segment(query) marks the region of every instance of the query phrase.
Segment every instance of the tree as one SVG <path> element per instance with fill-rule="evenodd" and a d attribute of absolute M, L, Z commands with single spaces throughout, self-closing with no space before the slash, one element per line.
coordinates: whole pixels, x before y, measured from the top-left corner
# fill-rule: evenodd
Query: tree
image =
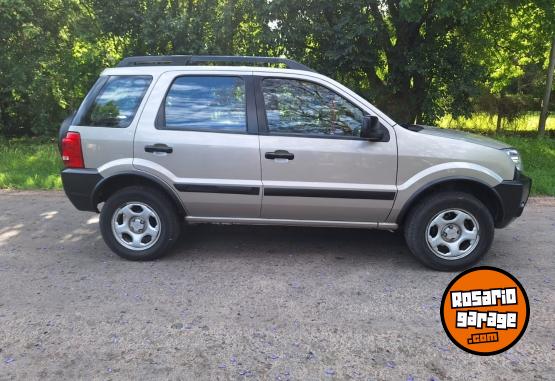
<path fill-rule="evenodd" d="M 259 54 L 269 51 L 270 47 L 261 40 L 260 27 L 253 10 L 253 0 L 122 0 L 117 3 L 101 0 L 0 0 L 0 43 L 2 50 L 0 57 L 0 135 L 53 135 L 61 122 L 80 102 L 103 68 L 113 66 L 124 56 L 148 54 L 188 54 L 192 53 L 229 54 Z"/>
<path fill-rule="evenodd" d="M 549 109 L 550 96 L 553 88 L 553 79 L 555 67 L 555 37 L 553 37 L 551 45 L 550 55 L 547 73 L 547 78 L 545 90 L 545 94 L 543 98 L 542 105 L 542 109 L 540 117 L 538 131 L 540 136 L 543 136 L 545 133 L 545 127 Z"/>
<path fill-rule="evenodd" d="M 277 45 L 283 47 L 281 52 L 309 63 L 325 73 L 333 76 L 353 86 L 399 122 L 432 121 L 447 112 L 457 115 L 470 113 L 469 99 L 476 91 L 485 74 L 484 69 L 479 63 L 481 53 L 475 49 L 482 45 L 485 14 L 495 12 L 501 2 L 497 1 L 423 0 L 385 0 L 363 1 L 359 0 L 294 2 L 285 0 L 275 0 L 269 3 L 269 10 L 265 22 L 275 26 Z"/>
<path fill-rule="evenodd" d="M 554 0 L 304 0 L 122 0 L 116 3 L 104 0 L 0 0 L 0 133 L 5 135 L 38 134 L 53 134 L 63 117 L 76 108 L 102 69 L 114 65 L 124 56 L 150 54 L 225 54 L 289 56 L 333 77 L 363 95 L 398 121 L 431 123 L 447 113 L 457 116 L 470 114 L 479 96 L 485 94 L 497 102 L 496 113 L 504 119 L 533 94 L 537 105 L 541 96 L 536 74 L 543 69 L 548 36 L 554 36 Z M 524 82 L 533 77 L 525 87 Z"/>
<path fill-rule="evenodd" d="M 0 0 L 0 42 L 2 49 L 0 56 L 0 133 L 8 136 L 29 134 L 42 135 L 52 135 L 69 111 L 77 106 L 101 69 L 114 64 L 118 58 L 111 36 L 107 36 L 98 30 L 94 14 L 79 0 Z"/>
<path fill-rule="evenodd" d="M 538 75 L 543 64 L 543 54 L 545 47 L 545 42 L 540 38 L 545 24 L 545 12 L 536 4 L 531 2 L 520 4 L 502 3 L 497 7 L 496 12 L 485 15 L 485 23 L 482 33 L 482 37 L 478 42 L 483 46 L 474 46 L 472 50 L 480 52 L 479 65 L 484 68 L 486 75 L 481 86 L 481 94 L 473 99 L 474 110 L 496 116 L 497 120 L 496 132 L 500 132 L 503 126 L 503 121 L 511 121 L 536 107 L 534 98 L 538 96 L 536 91 Z"/>

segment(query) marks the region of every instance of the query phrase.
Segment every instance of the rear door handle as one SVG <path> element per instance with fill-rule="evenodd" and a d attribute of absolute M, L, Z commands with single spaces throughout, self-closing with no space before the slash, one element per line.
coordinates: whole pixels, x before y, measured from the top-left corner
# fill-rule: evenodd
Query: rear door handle
<path fill-rule="evenodd" d="M 284 159 L 293 160 L 294 158 L 294 154 L 289 152 L 285 150 L 277 150 L 273 152 L 266 152 L 265 154 L 265 158 L 270 160 L 275 159 Z"/>
<path fill-rule="evenodd" d="M 144 147 L 145 152 L 154 153 L 158 152 L 161 153 L 165 153 L 169 154 L 173 152 L 173 148 L 164 144 L 160 144 L 159 143 L 152 145 L 148 145 Z"/>

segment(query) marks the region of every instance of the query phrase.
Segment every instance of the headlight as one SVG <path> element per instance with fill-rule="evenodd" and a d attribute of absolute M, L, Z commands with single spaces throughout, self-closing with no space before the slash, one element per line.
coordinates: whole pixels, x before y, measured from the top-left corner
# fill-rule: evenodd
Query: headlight
<path fill-rule="evenodd" d="M 516 149 L 510 148 L 508 149 L 504 149 L 505 152 L 511 160 L 515 163 L 516 167 L 519 171 L 523 171 L 523 166 L 520 154 L 519 153 Z"/>

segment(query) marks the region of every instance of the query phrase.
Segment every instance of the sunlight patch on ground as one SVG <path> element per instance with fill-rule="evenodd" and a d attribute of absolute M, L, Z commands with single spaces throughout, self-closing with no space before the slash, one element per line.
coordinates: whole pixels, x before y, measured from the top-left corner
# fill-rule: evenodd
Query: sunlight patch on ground
<path fill-rule="evenodd" d="M 87 220 L 86 223 L 88 225 L 93 224 L 97 224 L 99 221 L 99 217 L 100 216 L 96 215 L 92 217 Z"/>
<path fill-rule="evenodd" d="M 97 230 L 89 229 L 79 228 L 77 229 L 76 229 L 72 232 L 65 235 L 60 241 L 62 243 L 77 242 L 81 240 L 86 236 L 93 234 L 97 234 Z"/>
<path fill-rule="evenodd" d="M 51 219 L 55 217 L 58 213 L 58 211 L 52 211 L 48 212 L 44 212 L 39 215 L 45 219 Z"/>
<path fill-rule="evenodd" d="M 18 224 L 1 230 L 0 231 L 0 246 L 3 246 L 8 243 L 9 240 L 20 234 L 21 230 L 22 229 L 24 225 L 22 224 Z"/>

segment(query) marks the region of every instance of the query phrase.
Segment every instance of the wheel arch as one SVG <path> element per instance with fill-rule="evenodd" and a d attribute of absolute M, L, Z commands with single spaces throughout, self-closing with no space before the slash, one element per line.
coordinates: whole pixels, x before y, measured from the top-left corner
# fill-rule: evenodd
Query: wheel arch
<path fill-rule="evenodd" d="M 156 177 L 146 173 L 125 172 L 123 173 L 119 173 L 105 178 L 97 184 L 92 193 L 92 205 L 98 210 L 98 204 L 105 201 L 114 193 L 120 189 L 132 185 L 137 185 L 151 187 L 160 191 L 164 194 L 168 196 L 171 201 L 175 206 L 180 216 L 186 216 L 186 210 L 179 198 L 168 184 Z"/>
<path fill-rule="evenodd" d="M 483 203 L 489 210 L 496 224 L 503 219 L 504 210 L 500 197 L 496 191 L 491 187 L 483 182 L 473 178 L 444 178 L 429 183 L 423 186 L 414 193 L 404 204 L 396 219 L 396 223 L 401 227 L 405 219 L 411 210 L 419 204 L 421 200 L 435 193 L 450 191 L 456 191 L 471 194 Z"/>

